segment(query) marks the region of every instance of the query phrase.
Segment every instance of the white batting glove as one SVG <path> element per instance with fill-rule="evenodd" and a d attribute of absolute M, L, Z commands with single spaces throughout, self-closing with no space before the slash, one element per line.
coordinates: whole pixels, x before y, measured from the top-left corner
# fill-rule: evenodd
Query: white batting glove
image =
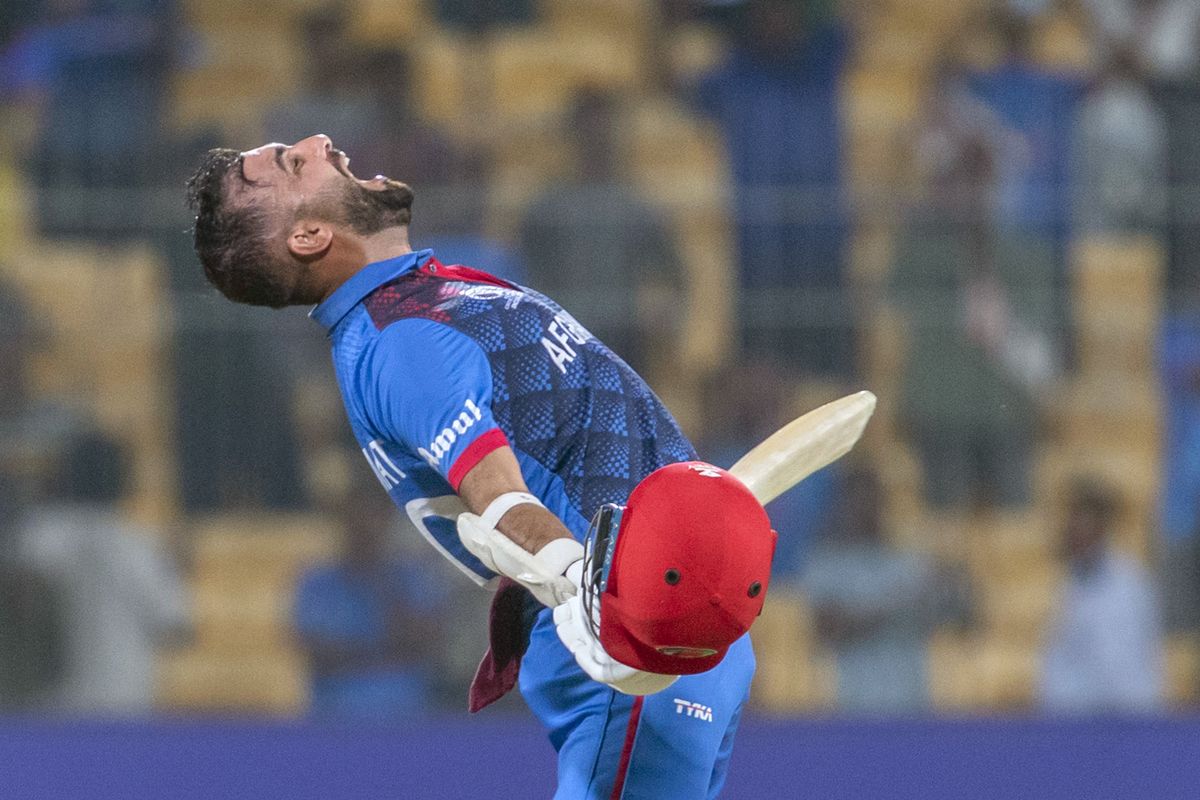
<path fill-rule="evenodd" d="M 677 680 L 679 676 L 665 675 L 638 670 L 616 661 L 608 654 L 587 623 L 581 592 L 554 608 L 553 614 L 559 638 L 573 655 L 579 665 L 589 677 L 627 695 L 647 695 L 661 691 Z"/>
<path fill-rule="evenodd" d="M 480 516 L 470 513 L 461 513 L 457 521 L 457 529 L 460 540 L 466 548 L 491 570 L 514 580 L 528 588 L 541 603 L 553 608 L 578 592 L 582 572 L 583 546 L 571 538 L 556 539 L 547 544 L 535 555 L 528 552 L 490 525 Z"/>

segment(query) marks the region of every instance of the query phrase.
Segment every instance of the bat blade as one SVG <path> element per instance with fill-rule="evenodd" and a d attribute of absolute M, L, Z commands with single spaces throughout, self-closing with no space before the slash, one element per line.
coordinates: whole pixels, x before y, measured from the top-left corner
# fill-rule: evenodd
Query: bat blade
<path fill-rule="evenodd" d="M 788 423 L 750 451 L 731 467 L 730 472 L 742 481 L 764 505 L 815 472 L 848 453 L 860 437 L 876 406 L 876 396 L 868 391 L 860 391 L 824 405 Z"/>

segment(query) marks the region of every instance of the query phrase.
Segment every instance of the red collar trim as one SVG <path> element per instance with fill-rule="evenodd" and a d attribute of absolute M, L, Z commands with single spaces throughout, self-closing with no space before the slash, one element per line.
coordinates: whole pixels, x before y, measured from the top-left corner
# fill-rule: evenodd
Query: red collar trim
<path fill-rule="evenodd" d="M 463 265 L 446 265 L 431 257 L 418 269 L 422 273 L 447 280 L 463 281 L 475 283 L 482 283 L 512 289 L 518 289 L 516 285 L 481 270 Z"/>

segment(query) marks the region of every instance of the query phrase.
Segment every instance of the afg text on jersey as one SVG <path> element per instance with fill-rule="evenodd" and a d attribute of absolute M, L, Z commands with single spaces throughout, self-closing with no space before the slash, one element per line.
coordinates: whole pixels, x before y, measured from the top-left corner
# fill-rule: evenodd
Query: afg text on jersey
<path fill-rule="evenodd" d="M 576 359 L 578 354 L 572 344 L 582 344 L 587 341 L 589 334 L 573 319 L 565 313 L 556 314 L 547 328 L 547 336 L 543 336 L 541 342 L 555 365 L 565 375 L 568 365 Z"/>

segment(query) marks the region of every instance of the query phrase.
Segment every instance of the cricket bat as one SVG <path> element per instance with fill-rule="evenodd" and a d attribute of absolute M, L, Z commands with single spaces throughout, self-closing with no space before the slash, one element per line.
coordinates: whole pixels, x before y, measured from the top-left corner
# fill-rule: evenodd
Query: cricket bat
<path fill-rule="evenodd" d="M 734 464 L 729 471 L 746 485 L 760 502 L 764 505 L 815 472 L 848 453 L 860 437 L 876 406 L 876 396 L 868 391 L 860 391 L 824 405 L 787 424 L 751 450 Z"/>

